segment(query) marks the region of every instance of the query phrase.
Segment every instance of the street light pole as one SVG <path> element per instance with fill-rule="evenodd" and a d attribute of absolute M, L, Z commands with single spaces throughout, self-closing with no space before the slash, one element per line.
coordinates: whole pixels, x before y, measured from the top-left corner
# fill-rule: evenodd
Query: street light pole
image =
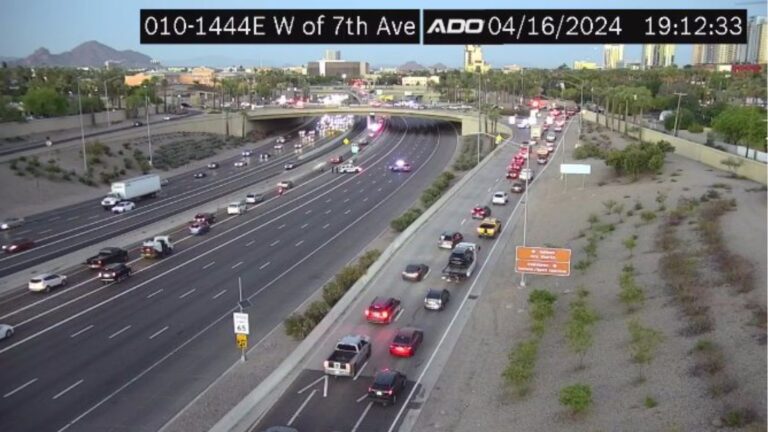
<path fill-rule="evenodd" d="M 105 80 L 104 83 L 105 99 L 105 103 L 107 122 L 107 127 L 111 126 L 110 116 L 109 97 L 108 93 L 107 80 Z"/>
<path fill-rule="evenodd" d="M 481 89 L 481 76 L 482 72 L 478 72 L 478 91 L 477 95 L 478 99 L 478 123 L 477 146 L 477 164 L 481 163 L 480 162 L 480 147 L 481 117 L 482 113 L 481 108 L 481 101 L 480 97 Z"/>
<path fill-rule="evenodd" d="M 151 136 L 149 116 L 148 99 L 148 88 L 145 87 L 146 92 L 145 93 L 145 109 L 147 129 L 148 146 L 149 152 L 149 164 L 151 168 L 153 165 L 152 147 Z"/>
<path fill-rule="evenodd" d="M 86 145 L 85 141 L 83 120 L 82 109 L 81 97 L 80 84 L 80 80 L 78 77 L 77 82 L 78 104 L 79 112 L 79 116 L 81 135 L 81 140 L 83 157 L 84 169 L 84 175 L 86 175 L 88 171 L 87 158 Z"/>
<path fill-rule="evenodd" d="M 527 246 L 527 225 L 528 203 L 528 191 L 531 181 L 530 177 L 531 173 L 530 168 L 530 163 L 531 153 L 529 149 L 528 153 L 528 157 L 526 159 L 526 177 L 525 182 L 524 205 L 523 234 L 523 247 Z M 523 288 L 526 286 L 525 273 L 521 273 L 520 287 Z"/>
<path fill-rule="evenodd" d="M 687 95 L 688 94 L 675 92 L 674 94 L 678 96 L 678 102 L 676 111 L 674 127 L 673 132 L 673 136 L 677 137 L 678 133 L 678 126 L 680 109 L 681 103 L 681 99 L 682 97 Z"/>

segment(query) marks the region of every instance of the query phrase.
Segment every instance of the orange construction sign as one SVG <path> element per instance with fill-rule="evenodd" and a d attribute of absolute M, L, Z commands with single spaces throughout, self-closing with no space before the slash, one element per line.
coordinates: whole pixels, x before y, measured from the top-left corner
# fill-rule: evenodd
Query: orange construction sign
<path fill-rule="evenodd" d="M 516 272 L 543 275 L 566 276 L 570 276 L 570 267 L 571 249 L 555 248 L 529 247 L 519 246 L 516 249 Z"/>

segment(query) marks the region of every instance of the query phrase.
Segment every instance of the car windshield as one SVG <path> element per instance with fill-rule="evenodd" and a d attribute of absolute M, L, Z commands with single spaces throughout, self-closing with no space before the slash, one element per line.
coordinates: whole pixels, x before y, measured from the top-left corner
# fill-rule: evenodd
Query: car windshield
<path fill-rule="evenodd" d="M 376 375 L 374 382 L 374 386 L 381 386 L 386 387 L 391 385 L 394 380 L 394 373 L 387 372 L 385 373 L 380 373 Z"/>
<path fill-rule="evenodd" d="M 394 339 L 393 342 L 395 344 L 406 344 L 410 343 L 410 335 L 406 334 L 397 334 Z"/>
<path fill-rule="evenodd" d="M 493 195 L 496 197 L 504 197 L 504 193 L 502 192 L 498 192 Z"/>
<path fill-rule="evenodd" d="M 38 283 L 42 282 L 42 279 L 40 278 L 34 278 L 29 281 L 32 283 Z"/>
<path fill-rule="evenodd" d="M 430 290 L 427 295 L 426 298 L 429 299 L 440 299 L 441 295 L 440 291 L 434 290 Z"/>
<path fill-rule="evenodd" d="M 420 270 L 420 266 L 415 264 L 409 264 L 411 265 L 407 265 L 405 271 L 409 273 L 414 273 Z"/>
<path fill-rule="evenodd" d="M 486 229 L 490 228 L 494 228 L 496 226 L 492 223 L 488 222 L 489 223 L 483 223 L 479 226 L 482 228 Z"/>

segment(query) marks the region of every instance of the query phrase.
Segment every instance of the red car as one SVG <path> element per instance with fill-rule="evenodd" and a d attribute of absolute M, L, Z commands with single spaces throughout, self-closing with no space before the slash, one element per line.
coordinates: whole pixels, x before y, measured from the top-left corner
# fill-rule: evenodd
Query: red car
<path fill-rule="evenodd" d="M 519 170 L 510 170 L 512 171 L 508 171 L 506 178 L 511 180 L 518 179 L 519 177 Z"/>
<path fill-rule="evenodd" d="M 487 206 L 477 206 L 472 209 L 471 215 L 472 214 L 472 219 L 483 219 L 491 216 L 491 209 Z"/>
<path fill-rule="evenodd" d="M 401 304 L 400 300 L 392 297 L 384 298 L 386 297 L 375 297 L 370 306 L 365 311 L 365 316 L 368 322 L 382 324 L 388 324 L 392 322 L 401 309 Z"/>
<path fill-rule="evenodd" d="M 391 355 L 399 357 L 412 357 L 423 341 L 423 331 L 416 328 L 403 328 L 398 330 L 390 345 L 389 351 Z"/>
<path fill-rule="evenodd" d="M 23 239 L 19 239 L 13 240 L 8 244 L 1 246 L 5 253 L 16 253 L 33 248 L 35 244 L 32 240 L 25 238 L 21 238 Z"/>

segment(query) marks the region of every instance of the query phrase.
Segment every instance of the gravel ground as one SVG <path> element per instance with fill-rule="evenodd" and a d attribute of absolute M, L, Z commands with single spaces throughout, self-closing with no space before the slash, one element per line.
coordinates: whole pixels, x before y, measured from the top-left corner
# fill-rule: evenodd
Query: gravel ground
<path fill-rule="evenodd" d="M 579 231 L 588 227 L 587 218 L 594 212 L 605 222 L 616 223 L 616 230 L 599 242 L 596 262 L 583 274 L 575 270 L 569 278 L 528 277 L 526 289 L 518 287 L 519 276 L 514 273 L 514 248 L 505 247 L 509 265 L 495 268 L 492 277 L 428 401 L 423 406 L 413 431 L 703 431 L 718 430 L 718 418 L 730 407 L 750 407 L 763 416 L 766 404 L 766 351 L 759 341 L 760 328 L 749 324 L 751 313 L 743 304 L 750 302 L 766 306 L 766 191 L 749 192 L 745 189 L 757 186 L 751 182 L 727 178 L 726 174 L 671 154 L 662 176 L 629 184 L 617 180 L 603 162 L 591 159 L 592 173 L 582 190 L 579 181 L 570 181 L 567 192 L 557 178 L 539 181 L 530 199 L 528 240 L 531 245 L 551 244 L 573 249 L 573 264 L 584 257 Z M 708 285 L 706 300 L 716 321 L 715 330 L 703 336 L 722 345 L 726 358 L 725 371 L 737 380 L 739 388 L 719 400 L 708 396 L 708 382 L 688 374 L 693 362 L 689 352 L 699 338 L 681 336 L 682 316 L 659 276 L 658 265 L 662 253 L 655 248 L 654 241 L 659 222 L 642 224 L 637 212 L 620 223 L 617 215 L 606 216 L 602 202 L 612 199 L 631 209 L 637 200 L 647 209 L 655 210 L 657 190 L 668 194 L 667 207 L 672 208 L 680 196 L 700 196 L 717 182 L 731 184 L 732 191 L 723 195 L 737 199 L 739 209 L 723 216 L 723 230 L 730 248 L 754 264 L 757 276 L 754 291 L 736 296 L 716 284 Z M 522 400 L 510 396 L 503 386 L 501 377 L 510 348 L 530 335 L 526 301 L 530 289 L 546 289 L 557 294 L 556 312 L 541 343 L 532 392 Z M 623 265 L 632 262 L 647 299 L 642 309 L 631 315 L 645 326 L 660 330 L 665 336 L 651 365 L 644 368 L 645 383 L 635 383 L 639 366 L 631 361 L 626 321 L 630 318 L 617 298 L 619 273 Z M 591 291 L 587 301 L 601 316 L 594 330 L 594 343 L 585 358 L 585 368 L 577 371 L 578 357 L 569 351 L 563 331 L 569 304 L 578 285 Z M 557 399 L 561 387 L 580 382 L 593 386 L 593 407 L 576 418 L 566 413 Z M 632 260 L 621 241 L 634 233 L 639 236 Z M 698 250 L 693 226 L 687 226 L 684 237 Z M 657 401 L 658 407 L 646 408 L 643 402 L 648 395 Z M 517 243 L 522 243 L 521 223 L 517 224 L 515 235 Z M 613 145 L 623 146 L 621 139 L 612 136 Z"/>

